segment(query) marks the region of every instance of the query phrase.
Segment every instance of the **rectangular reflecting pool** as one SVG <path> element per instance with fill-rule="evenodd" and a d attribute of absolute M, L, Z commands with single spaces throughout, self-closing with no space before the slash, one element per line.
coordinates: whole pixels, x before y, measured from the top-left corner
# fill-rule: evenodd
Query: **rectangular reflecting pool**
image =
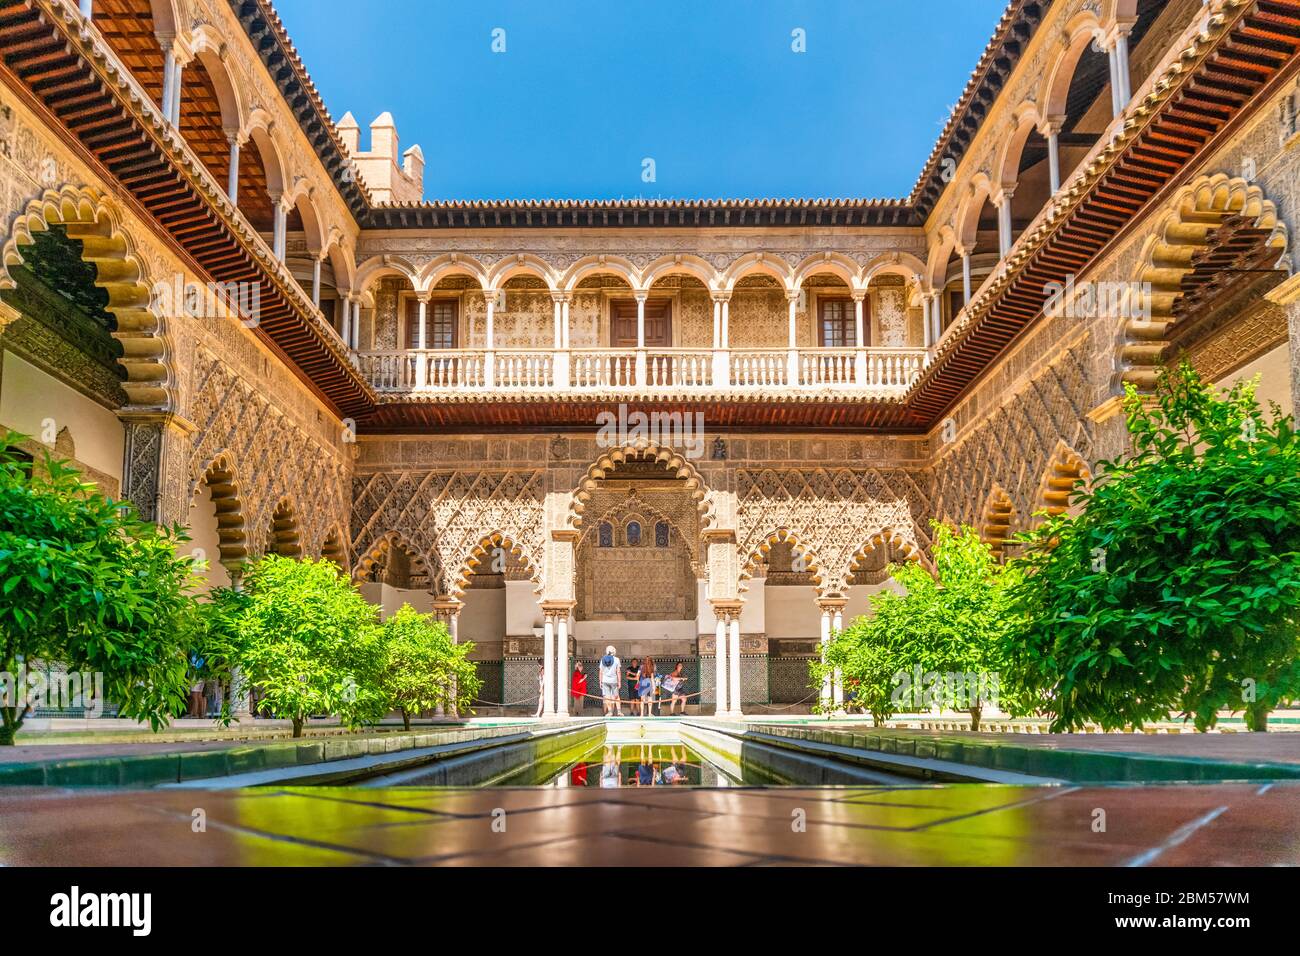
<path fill-rule="evenodd" d="M 726 786 L 742 783 L 708 761 L 699 753 L 683 743 L 617 743 L 605 742 L 592 747 L 575 760 L 551 759 L 538 762 L 536 770 L 544 786 L 598 787 L 603 788 L 637 787 Z"/>
<path fill-rule="evenodd" d="M 790 753 L 673 720 L 597 722 L 522 739 L 507 738 L 489 747 L 473 747 L 400 768 L 378 769 L 347 782 L 359 787 L 511 787 L 621 789 L 762 786 L 793 786 L 815 784 L 909 785 L 914 781 L 896 775 L 806 754 Z M 340 781 L 321 781 L 327 785 Z"/>

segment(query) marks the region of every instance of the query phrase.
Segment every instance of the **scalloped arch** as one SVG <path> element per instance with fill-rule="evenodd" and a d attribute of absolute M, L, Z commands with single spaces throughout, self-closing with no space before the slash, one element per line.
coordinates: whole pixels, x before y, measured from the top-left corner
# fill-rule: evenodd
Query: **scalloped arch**
<path fill-rule="evenodd" d="M 611 449 L 596 460 L 588 469 L 586 474 L 574 491 L 569 511 L 569 523 L 572 528 L 580 528 L 585 507 L 600 480 L 612 469 L 632 456 L 644 457 L 651 456 L 662 462 L 680 478 L 685 479 L 685 487 L 695 501 L 701 520 L 701 529 L 708 527 L 712 520 L 712 514 L 707 495 L 707 487 L 702 477 L 690 460 L 666 445 L 644 441 Z"/>
<path fill-rule="evenodd" d="M 128 375 L 123 385 L 128 408 L 166 410 L 173 406 L 173 377 L 170 367 L 170 350 L 163 319 L 155 308 L 147 271 L 128 232 L 123 229 L 116 207 L 99 190 L 68 185 L 33 199 L 14 221 L 0 255 L 0 290 L 17 287 L 9 269 L 24 264 L 22 248 L 35 242 L 34 235 L 58 224 L 65 227 L 68 235 L 82 243 L 82 258 L 96 266 L 96 285 L 110 295 L 107 310 L 114 315 L 118 327 L 112 334 L 124 349 L 119 361 Z"/>
<path fill-rule="evenodd" d="M 1283 267 L 1288 245 L 1288 231 L 1273 202 L 1266 198 L 1259 186 L 1218 172 L 1198 178 L 1183 188 L 1171 202 L 1171 210 L 1160 222 L 1142 249 L 1136 281 L 1140 296 L 1144 296 L 1149 282 L 1149 302 L 1135 301 L 1133 289 L 1126 292 L 1121 312 L 1124 317 L 1116 358 L 1116 388 L 1131 383 L 1144 392 L 1153 389 L 1173 338 L 1173 330 L 1179 321 L 1176 306 L 1205 259 L 1207 268 L 1220 268 L 1211 257 L 1230 240 L 1237 245 L 1244 238 L 1253 241 L 1248 254 L 1261 256 L 1265 268 Z"/>
<path fill-rule="evenodd" d="M 800 551 L 802 555 L 808 558 L 808 570 L 812 575 L 813 584 L 819 594 L 826 592 L 825 582 L 819 560 L 805 544 L 797 533 L 785 527 L 781 527 L 765 535 L 758 544 L 744 560 L 739 578 L 739 589 L 742 593 L 748 590 L 747 582 L 752 579 L 757 563 L 768 554 L 773 546 L 779 543 L 789 542 Z"/>
<path fill-rule="evenodd" d="M 487 555 L 490 550 L 503 549 L 512 555 L 526 567 L 530 573 L 530 578 L 540 594 L 541 585 L 540 570 L 529 558 L 523 547 L 515 543 L 511 536 L 502 532 L 493 532 L 480 538 L 470 549 L 461 562 L 459 569 L 451 580 L 450 592 L 452 597 L 459 599 L 468 586 L 470 576 Z"/>

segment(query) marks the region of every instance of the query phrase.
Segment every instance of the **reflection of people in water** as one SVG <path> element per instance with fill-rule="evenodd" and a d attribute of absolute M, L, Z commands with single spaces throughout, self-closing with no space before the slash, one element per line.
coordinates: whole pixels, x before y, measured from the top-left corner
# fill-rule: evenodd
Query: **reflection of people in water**
<path fill-rule="evenodd" d="M 686 760 L 685 748 L 679 749 L 675 747 L 671 749 L 671 761 L 663 770 L 661 776 L 663 783 L 667 785 L 681 785 L 687 782 L 685 766 Z"/>
<path fill-rule="evenodd" d="M 587 786 L 588 765 L 585 763 L 578 763 L 571 768 L 570 775 L 570 785 L 576 787 L 583 787 Z"/>
<path fill-rule="evenodd" d="M 602 768 L 600 778 L 600 787 L 605 788 L 617 788 L 621 785 L 620 776 L 620 763 L 619 754 L 614 746 L 606 746 L 604 751 Z"/>

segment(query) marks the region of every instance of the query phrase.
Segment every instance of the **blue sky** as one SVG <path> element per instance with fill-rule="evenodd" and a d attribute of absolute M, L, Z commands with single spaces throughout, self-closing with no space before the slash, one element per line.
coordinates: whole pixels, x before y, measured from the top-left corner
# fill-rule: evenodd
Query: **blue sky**
<path fill-rule="evenodd" d="M 276 0 L 276 6 L 333 117 L 353 111 L 368 143 L 368 123 L 386 109 L 394 115 L 403 150 L 418 142 L 426 157 L 425 194 L 428 199 L 819 197 L 907 195 L 1006 5 L 1003 0 L 500 0 Z M 795 29 L 804 30 L 806 53 L 792 52 Z M 505 53 L 493 53 L 493 30 L 504 30 Z M 643 160 L 654 159 L 655 182 L 642 181 Z"/>

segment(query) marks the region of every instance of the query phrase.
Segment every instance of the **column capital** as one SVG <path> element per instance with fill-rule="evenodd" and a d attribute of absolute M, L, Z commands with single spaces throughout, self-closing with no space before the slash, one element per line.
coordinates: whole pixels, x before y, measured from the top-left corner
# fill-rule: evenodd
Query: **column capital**
<path fill-rule="evenodd" d="M 634 289 L 632 290 L 634 299 L 639 303 L 644 303 L 648 298 L 650 293 L 650 289 Z"/>
<path fill-rule="evenodd" d="M 863 301 L 869 291 L 865 289 L 850 289 L 850 296 L 855 303 Z"/>
<path fill-rule="evenodd" d="M 559 290 L 551 290 L 550 295 L 554 303 L 562 304 L 571 302 L 573 297 L 573 293 L 569 291 Z"/>
<path fill-rule="evenodd" d="M 433 604 L 434 612 L 440 617 L 453 618 L 457 616 L 464 607 L 464 603 L 458 599 L 453 597 L 435 597 Z"/>
<path fill-rule="evenodd" d="M 1066 118 L 1064 115 L 1050 115 L 1043 120 L 1038 126 L 1038 130 L 1041 135 L 1045 137 L 1049 137 L 1054 134 L 1058 134 L 1062 131 Z"/>
<path fill-rule="evenodd" d="M 801 287 L 796 287 L 796 288 L 784 290 L 784 295 L 787 301 L 791 303 L 797 301 L 803 291 Z"/>
<path fill-rule="evenodd" d="M 725 599 L 709 599 L 714 615 L 718 620 L 729 621 L 739 618 L 743 607 L 743 601 L 729 598 Z"/>
<path fill-rule="evenodd" d="M 832 613 L 838 610 L 842 610 L 847 604 L 847 599 L 842 597 L 832 596 L 822 597 L 816 599 L 817 606 L 823 611 Z"/>
<path fill-rule="evenodd" d="M 710 293 L 711 300 L 715 303 L 722 304 L 728 303 L 732 294 L 731 290 L 711 290 Z"/>
<path fill-rule="evenodd" d="M 567 618 L 571 614 L 573 609 L 577 603 L 573 601 L 551 600 L 545 600 L 539 603 L 545 617 L 552 619 Z"/>
<path fill-rule="evenodd" d="M 417 290 L 414 294 L 417 301 L 421 304 L 426 304 L 432 299 L 433 295 L 432 290 Z"/>

